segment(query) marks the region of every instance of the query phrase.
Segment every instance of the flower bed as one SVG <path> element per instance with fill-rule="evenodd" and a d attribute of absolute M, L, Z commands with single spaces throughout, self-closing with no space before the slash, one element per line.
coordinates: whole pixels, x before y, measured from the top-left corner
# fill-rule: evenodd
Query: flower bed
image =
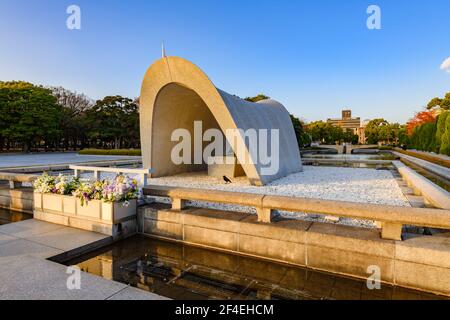
<path fill-rule="evenodd" d="M 130 216 L 136 215 L 137 198 L 140 192 L 137 185 L 137 181 L 129 178 L 123 175 L 118 175 L 114 180 L 97 180 L 93 181 L 80 179 L 61 175 L 55 177 L 44 174 L 34 182 L 34 205 L 36 210 L 67 216 L 79 216 L 87 219 L 96 220 L 100 220 L 110 223 L 114 223 Z"/>

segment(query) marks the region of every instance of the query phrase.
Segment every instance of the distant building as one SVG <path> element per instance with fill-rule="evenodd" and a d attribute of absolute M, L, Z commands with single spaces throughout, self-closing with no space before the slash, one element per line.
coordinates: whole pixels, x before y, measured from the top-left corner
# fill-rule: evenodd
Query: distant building
<path fill-rule="evenodd" d="M 361 144 L 365 144 L 367 143 L 367 139 L 365 135 L 365 131 L 367 124 L 371 121 L 369 120 L 365 120 L 361 122 L 361 127 L 359 129 L 359 133 L 358 135 L 359 139 L 359 143 Z"/>
<path fill-rule="evenodd" d="M 327 119 L 327 123 L 329 123 L 335 126 L 340 127 L 345 131 L 350 131 L 354 134 L 359 136 L 359 143 L 363 144 L 366 142 L 365 133 L 365 126 L 362 125 L 360 117 L 352 118 L 352 110 L 342 110 L 342 117 L 338 119 L 338 118 Z"/>

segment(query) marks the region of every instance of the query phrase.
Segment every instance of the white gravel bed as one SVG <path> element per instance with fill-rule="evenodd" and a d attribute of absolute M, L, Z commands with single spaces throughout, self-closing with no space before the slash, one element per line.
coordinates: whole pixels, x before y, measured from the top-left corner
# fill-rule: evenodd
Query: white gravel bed
<path fill-rule="evenodd" d="M 262 187 L 252 186 L 245 177 L 230 179 L 234 182 L 228 185 L 220 178 L 209 177 L 204 173 L 195 173 L 183 174 L 175 176 L 151 179 L 149 183 L 154 185 L 183 187 L 265 194 L 312 198 L 318 198 L 322 199 L 403 206 L 410 206 L 390 171 L 384 170 L 335 167 L 324 167 L 304 166 L 304 172 L 293 174 Z M 189 205 L 206 207 L 216 209 L 255 213 L 255 209 L 241 206 L 191 201 Z M 283 216 L 305 220 L 331 222 L 322 216 L 301 213 L 279 212 Z M 371 228 L 375 226 L 374 222 L 344 218 L 337 223 Z M 157 201 L 167 201 L 162 198 Z"/>

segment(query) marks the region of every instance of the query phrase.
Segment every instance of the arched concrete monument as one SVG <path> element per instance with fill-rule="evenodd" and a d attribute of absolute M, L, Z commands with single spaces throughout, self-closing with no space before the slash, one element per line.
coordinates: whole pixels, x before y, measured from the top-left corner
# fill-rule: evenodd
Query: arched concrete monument
<path fill-rule="evenodd" d="M 303 170 L 295 134 L 288 111 L 279 103 L 273 100 L 267 100 L 256 103 L 248 102 L 218 89 L 200 69 L 192 63 L 179 57 L 164 57 L 150 66 L 145 75 L 141 89 L 140 102 L 140 124 L 143 165 L 154 170 L 153 177 L 168 176 L 185 172 L 206 170 L 206 163 L 198 164 L 183 164 L 177 165 L 171 161 L 171 153 L 177 142 L 171 141 L 171 137 L 174 130 L 182 128 L 187 130 L 194 136 L 194 121 L 201 121 L 203 133 L 208 129 L 215 128 L 225 132 L 229 129 L 242 129 L 245 133 L 249 128 L 258 131 L 262 129 L 278 129 L 279 135 L 279 166 L 276 172 L 268 174 L 264 173 L 265 164 L 260 161 L 254 159 L 248 163 L 241 163 L 246 175 L 253 185 L 263 185 L 278 178 Z M 236 146 L 245 149 L 246 156 L 252 158 L 253 153 L 249 151 L 249 143 L 245 136 L 240 135 L 236 139 Z M 204 148 L 209 142 L 203 142 L 200 147 Z"/>

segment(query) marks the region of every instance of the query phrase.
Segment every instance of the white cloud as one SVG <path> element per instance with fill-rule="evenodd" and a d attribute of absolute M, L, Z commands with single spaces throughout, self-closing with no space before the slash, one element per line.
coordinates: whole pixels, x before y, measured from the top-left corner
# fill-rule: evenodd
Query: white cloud
<path fill-rule="evenodd" d="M 449 74 L 450 72 L 450 57 L 445 60 L 444 61 L 441 65 L 441 67 L 440 65 L 441 70 L 446 70 Z"/>

